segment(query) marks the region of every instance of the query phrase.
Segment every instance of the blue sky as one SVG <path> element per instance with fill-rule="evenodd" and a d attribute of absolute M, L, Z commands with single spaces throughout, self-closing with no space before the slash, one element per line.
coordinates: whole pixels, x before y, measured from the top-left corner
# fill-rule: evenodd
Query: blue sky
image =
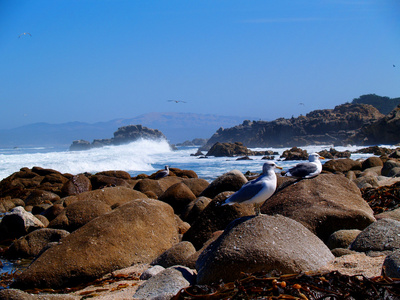
<path fill-rule="evenodd" d="M 354 1 L 334 0 L 317 1 L 275 0 L 182 0 L 178 1 L 68 0 L 0 0 L 0 130 L 37 122 L 60 123 L 72 121 L 93 122 L 132 117 L 149 112 L 187 112 L 241 116 L 267 120 L 304 114 L 315 109 L 331 108 L 364 94 L 373 93 L 383 96 L 400 97 L 400 2 L 395 0 Z M 183 100 L 187 103 L 172 103 L 169 99 Z"/>

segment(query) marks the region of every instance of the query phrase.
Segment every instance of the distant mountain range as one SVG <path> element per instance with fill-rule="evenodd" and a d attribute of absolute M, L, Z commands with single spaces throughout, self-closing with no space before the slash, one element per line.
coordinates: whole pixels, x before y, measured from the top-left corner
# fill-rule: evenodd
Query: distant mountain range
<path fill-rule="evenodd" d="M 89 141 L 96 139 L 105 139 L 113 137 L 113 133 L 120 127 L 130 125 L 142 125 L 154 129 L 160 130 L 172 144 L 178 143 L 197 138 L 208 138 L 214 134 L 220 127 L 231 127 L 241 123 L 249 117 L 229 116 L 224 116 L 208 114 L 182 113 L 172 113 L 151 113 L 145 114 L 129 119 L 116 119 L 105 122 L 100 122 L 91 124 L 83 122 L 71 122 L 58 124 L 40 123 L 36 123 L 6 130 L 0 130 L 0 147 L 16 147 L 39 146 L 64 146 L 68 147 L 73 141 L 82 139 Z"/>

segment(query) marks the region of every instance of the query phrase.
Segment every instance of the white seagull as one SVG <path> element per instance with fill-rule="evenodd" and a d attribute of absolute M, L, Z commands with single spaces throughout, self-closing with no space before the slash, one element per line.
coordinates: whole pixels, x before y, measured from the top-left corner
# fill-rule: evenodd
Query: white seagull
<path fill-rule="evenodd" d="M 293 167 L 289 169 L 289 171 L 284 175 L 286 176 L 290 176 L 300 178 L 311 178 L 316 176 L 320 174 L 322 170 L 322 165 L 319 159 L 324 159 L 326 158 L 322 157 L 317 153 L 313 153 L 309 155 L 309 162 L 306 162 L 300 163 Z"/>
<path fill-rule="evenodd" d="M 261 176 L 254 180 L 250 181 L 245 184 L 236 192 L 226 199 L 222 205 L 232 205 L 236 203 L 245 204 L 254 204 L 256 213 L 256 215 L 260 215 L 260 206 L 268 199 L 273 195 L 276 189 L 277 183 L 277 178 L 274 169 L 276 168 L 283 169 L 277 166 L 274 162 L 266 162 L 263 166 L 263 172 Z"/>
<path fill-rule="evenodd" d="M 169 175 L 169 167 L 170 166 L 166 165 L 164 170 L 163 170 L 156 174 L 155 179 L 160 179 L 165 177 Z"/>

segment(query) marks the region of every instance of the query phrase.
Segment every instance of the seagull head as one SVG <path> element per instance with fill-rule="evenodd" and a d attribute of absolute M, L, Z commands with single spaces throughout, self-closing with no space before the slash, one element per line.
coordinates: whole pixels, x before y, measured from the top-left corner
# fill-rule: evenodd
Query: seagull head
<path fill-rule="evenodd" d="M 325 159 L 325 158 L 321 156 L 317 153 L 311 153 L 309 156 L 309 161 L 312 162 L 318 161 L 320 159 Z"/>

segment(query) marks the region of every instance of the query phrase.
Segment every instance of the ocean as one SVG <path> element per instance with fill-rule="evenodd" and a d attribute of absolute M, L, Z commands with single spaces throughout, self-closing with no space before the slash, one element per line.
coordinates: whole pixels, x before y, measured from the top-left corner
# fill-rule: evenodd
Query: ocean
<path fill-rule="evenodd" d="M 70 151 L 66 148 L 39 147 L 15 148 L 0 148 L 0 181 L 24 167 L 31 168 L 35 166 L 53 169 L 65 173 L 77 174 L 85 172 L 94 174 L 101 171 L 112 170 L 120 170 L 127 171 L 132 177 L 142 173 L 151 174 L 167 165 L 173 168 L 192 170 L 201 178 L 211 181 L 222 174 L 234 169 L 238 169 L 244 173 L 248 171 L 255 172 L 261 172 L 263 162 L 260 156 L 251 156 L 252 160 L 239 160 L 235 157 L 215 157 L 201 158 L 190 155 L 196 153 L 198 147 L 178 147 L 178 150 L 172 150 L 165 140 L 156 141 L 152 140 L 140 140 L 129 144 L 116 146 L 110 146 L 82 151 Z M 252 150 L 272 150 L 280 153 L 275 158 L 276 163 L 285 170 L 295 165 L 299 161 L 280 161 L 280 156 L 286 148 L 252 148 Z M 325 145 L 323 146 L 313 146 L 301 147 L 311 153 L 325 149 L 329 150 L 333 145 Z M 349 150 L 354 151 L 364 147 L 354 146 L 334 148 L 339 151 Z M 365 158 L 372 155 L 368 154 L 352 154 L 351 159 Z"/>

